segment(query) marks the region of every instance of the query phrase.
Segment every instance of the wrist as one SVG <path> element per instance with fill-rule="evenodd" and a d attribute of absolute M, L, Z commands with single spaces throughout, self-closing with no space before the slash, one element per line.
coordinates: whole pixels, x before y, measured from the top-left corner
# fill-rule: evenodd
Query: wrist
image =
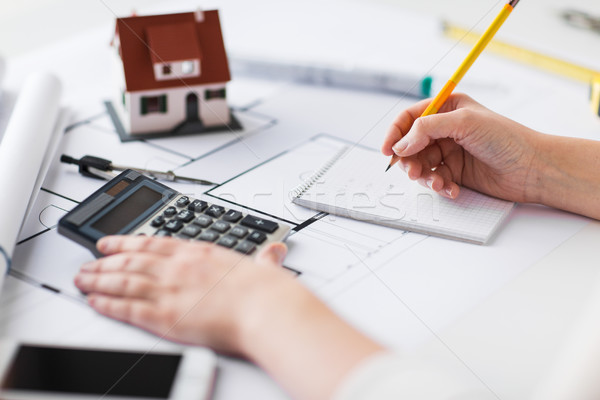
<path fill-rule="evenodd" d="M 543 134 L 535 131 L 527 140 L 529 143 L 528 147 L 531 149 L 530 160 L 527 173 L 527 178 L 525 182 L 524 193 L 524 198 L 523 202 L 528 203 L 543 204 L 546 190 L 545 187 L 548 176 L 548 161 L 547 157 L 548 153 L 548 135 Z"/>
<path fill-rule="evenodd" d="M 541 204 L 554 207 L 563 202 L 556 198 L 562 193 L 561 187 L 564 185 L 565 181 L 557 155 L 561 153 L 560 144 L 558 138 L 551 135 L 543 135 L 540 144 L 538 155 L 536 158 L 536 191 L 537 195 L 535 199 L 535 203 Z"/>
<path fill-rule="evenodd" d="M 536 169 L 538 175 L 537 180 L 538 194 L 536 202 L 548 206 L 572 212 L 594 218 L 600 218 L 600 212 L 597 206 L 600 196 L 600 179 L 596 171 L 600 165 L 600 143 L 596 141 L 549 135 L 543 135 L 538 153 Z"/>
<path fill-rule="evenodd" d="M 296 398 L 327 399 L 331 397 L 337 387 L 347 374 L 363 360 L 382 350 L 381 346 L 359 332 L 337 316 L 322 302 L 295 279 L 280 269 L 273 268 L 265 273 L 255 285 L 239 320 L 239 352 L 253 362 L 260 366 L 278 382 L 286 391 Z M 306 382 L 298 381 L 299 375 L 304 375 Z"/>
<path fill-rule="evenodd" d="M 265 341 L 268 343 L 270 335 L 278 335 L 272 323 L 281 320 L 283 316 L 287 315 L 293 307 L 294 303 L 302 302 L 304 297 L 308 292 L 289 274 L 281 268 L 264 267 L 252 265 L 252 268 L 245 269 L 248 276 L 244 277 L 245 284 L 243 289 L 244 293 L 234 316 L 235 334 L 235 347 L 240 354 L 252 360 L 257 362 L 257 345 Z"/>

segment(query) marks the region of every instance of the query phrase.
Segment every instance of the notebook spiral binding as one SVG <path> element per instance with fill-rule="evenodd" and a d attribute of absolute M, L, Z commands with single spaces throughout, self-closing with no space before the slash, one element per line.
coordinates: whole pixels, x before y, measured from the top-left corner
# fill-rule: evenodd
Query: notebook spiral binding
<path fill-rule="evenodd" d="M 299 197 L 306 191 L 326 173 L 346 152 L 350 149 L 349 146 L 344 146 L 329 160 L 317 170 L 308 178 L 303 182 L 295 188 L 289 192 L 291 198 L 295 198 Z"/>

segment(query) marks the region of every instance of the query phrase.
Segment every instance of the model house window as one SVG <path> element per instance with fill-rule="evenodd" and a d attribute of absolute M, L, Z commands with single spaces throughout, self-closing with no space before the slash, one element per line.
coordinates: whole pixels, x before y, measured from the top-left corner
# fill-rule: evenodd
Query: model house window
<path fill-rule="evenodd" d="M 226 92 L 225 88 L 221 89 L 207 90 L 205 92 L 205 96 L 206 100 L 215 99 L 225 99 L 226 97 Z"/>
<path fill-rule="evenodd" d="M 163 75 L 170 75 L 172 72 L 172 68 L 170 64 L 164 64 L 162 67 L 162 71 Z"/>
<path fill-rule="evenodd" d="M 154 113 L 167 113 L 167 101 L 166 95 L 161 95 L 159 96 L 155 96 L 141 97 L 141 114 L 144 115 Z"/>
<path fill-rule="evenodd" d="M 194 62 L 192 61 L 183 61 L 181 65 L 182 73 L 182 74 L 186 75 L 191 74 L 194 72 Z"/>

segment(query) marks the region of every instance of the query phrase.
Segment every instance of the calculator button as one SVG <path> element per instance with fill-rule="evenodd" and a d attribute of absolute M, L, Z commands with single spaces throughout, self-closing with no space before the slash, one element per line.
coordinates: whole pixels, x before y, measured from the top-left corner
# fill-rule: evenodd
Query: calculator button
<path fill-rule="evenodd" d="M 226 222 L 222 221 L 217 221 L 209 228 L 211 229 L 221 233 L 225 233 L 230 228 L 230 224 Z"/>
<path fill-rule="evenodd" d="M 171 232 L 177 232 L 182 229 L 183 225 L 183 222 L 179 220 L 175 219 L 169 221 L 164 225 L 164 229 L 165 229 Z"/>
<path fill-rule="evenodd" d="M 212 224 L 213 220 L 209 217 L 205 215 L 199 215 L 193 222 L 193 223 L 202 227 L 205 228 Z"/>
<path fill-rule="evenodd" d="M 232 248 L 233 247 L 238 243 L 237 239 L 231 236 L 227 235 L 228 236 L 223 236 L 217 243 L 217 244 L 228 248 Z"/>
<path fill-rule="evenodd" d="M 175 207 L 171 206 L 170 206 L 165 209 L 163 214 L 167 217 L 171 217 L 175 215 L 177 213 L 177 209 Z"/>
<path fill-rule="evenodd" d="M 189 204 L 188 207 L 189 210 L 195 212 L 201 212 L 208 207 L 208 203 L 204 201 L 200 200 L 195 200 Z"/>
<path fill-rule="evenodd" d="M 248 241 L 244 241 L 238 245 L 235 249 L 237 251 L 247 255 L 252 254 L 255 250 L 256 249 L 256 245 Z"/>
<path fill-rule="evenodd" d="M 156 231 L 154 235 L 154 236 L 161 237 L 168 237 L 172 236 L 171 232 L 165 229 L 161 229 L 157 231 Z"/>
<path fill-rule="evenodd" d="M 260 230 L 268 233 L 272 233 L 276 231 L 280 226 L 275 222 L 250 215 L 247 215 L 240 223 L 240 224 L 251 228 Z"/>
<path fill-rule="evenodd" d="M 240 226 L 236 226 L 232 228 L 232 230 L 228 233 L 231 235 L 241 239 L 245 237 L 248 233 L 248 229 Z"/>
<path fill-rule="evenodd" d="M 199 240 L 213 242 L 220 236 L 218 233 L 210 230 L 205 230 L 199 235 L 197 239 Z"/>
<path fill-rule="evenodd" d="M 165 222 L 165 218 L 164 217 L 159 215 L 151 221 L 150 225 L 153 227 L 158 227 L 162 226 Z"/>
<path fill-rule="evenodd" d="M 192 224 L 186 226 L 180 231 L 181 235 L 184 235 L 188 237 L 192 238 L 198 235 L 202 230 L 200 226 Z"/>
<path fill-rule="evenodd" d="M 186 223 L 187 223 L 193 220 L 195 216 L 195 215 L 192 211 L 188 210 L 182 210 L 177 214 L 176 218 Z"/>
<path fill-rule="evenodd" d="M 226 212 L 225 208 L 221 206 L 215 205 L 211 205 L 205 212 L 205 214 L 213 217 L 218 218 Z"/>
<path fill-rule="evenodd" d="M 189 197 L 185 196 L 181 196 L 176 202 L 175 205 L 178 207 L 183 207 L 187 206 L 190 202 L 190 201 Z"/>
<path fill-rule="evenodd" d="M 242 217 L 244 215 L 240 212 L 235 210 L 230 210 L 222 216 L 222 219 L 226 221 L 235 223 L 239 221 Z"/>
<path fill-rule="evenodd" d="M 267 238 L 267 237 L 264 233 L 256 231 L 254 231 L 248 236 L 247 240 L 251 241 L 255 243 L 260 244 L 264 242 Z"/>

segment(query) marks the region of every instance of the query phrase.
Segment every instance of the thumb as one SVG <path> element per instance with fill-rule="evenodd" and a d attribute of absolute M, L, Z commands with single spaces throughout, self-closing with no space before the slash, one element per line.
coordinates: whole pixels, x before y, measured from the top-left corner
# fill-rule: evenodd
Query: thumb
<path fill-rule="evenodd" d="M 430 115 L 416 119 L 408 133 L 399 141 L 393 145 L 392 149 L 397 156 L 406 157 L 416 154 L 431 144 L 434 140 L 446 138 L 452 138 L 457 139 L 460 133 L 461 119 L 456 116 L 456 112 L 448 112 L 446 113 Z"/>
<path fill-rule="evenodd" d="M 272 243 L 263 248 L 255 257 L 255 261 L 260 264 L 274 264 L 280 267 L 287 253 L 287 248 L 285 244 L 281 242 L 275 242 L 277 243 Z"/>

